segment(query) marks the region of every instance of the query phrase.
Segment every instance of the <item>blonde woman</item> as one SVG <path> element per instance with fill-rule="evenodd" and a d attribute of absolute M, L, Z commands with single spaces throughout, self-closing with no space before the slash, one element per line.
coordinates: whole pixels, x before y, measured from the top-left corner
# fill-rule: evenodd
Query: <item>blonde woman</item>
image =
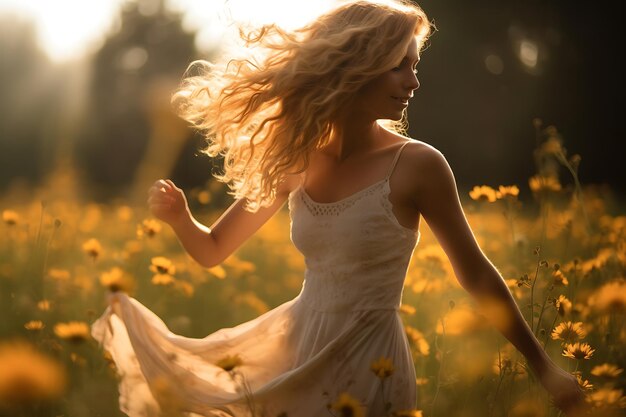
<path fill-rule="evenodd" d="M 297 31 L 289 32 L 270 25 L 244 36 L 250 54 L 213 63 L 195 63 L 202 73 L 187 78 L 173 99 L 183 116 L 207 136 L 207 155 L 224 155 L 224 174 L 218 178 L 229 183 L 236 201 L 210 228 L 197 222 L 190 213 L 183 192 L 170 180 L 158 180 L 149 191 L 149 206 L 153 215 L 171 226 L 189 254 L 204 267 L 215 267 L 236 250 L 286 203 L 290 208 L 292 241 L 305 257 L 306 270 L 300 295 L 251 321 L 196 340 L 173 334 L 155 314 L 125 293 L 111 293 L 109 308 L 93 326 L 92 334 L 111 353 L 120 374 L 120 408 L 130 416 L 182 415 L 314 417 L 335 414 L 380 417 L 415 409 L 417 401 L 414 366 L 398 309 L 408 264 L 419 237 L 419 220 L 426 220 L 446 252 L 463 287 L 479 300 L 497 305 L 508 320 L 493 320 L 502 332 L 527 359 L 530 366 L 560 407 L 581 403 L 582 393 L 574 377 L 552 363 L 523 319 L 501 276 L 478 247 L 460 206 L 453 175 L 443 155 L 430 145 L 399 134 L 408 104 L 419 84 L 414 71 L 431 28 L 423 9 L 409 2 L 357 0 L 345 2 Z M 391 361 L 378 361 L 380 377 L 392 372 L 382 387 L 369 366 L 382 357 Z M 234 367 L 246 380 L 246 390 L 224 370 Z"/>

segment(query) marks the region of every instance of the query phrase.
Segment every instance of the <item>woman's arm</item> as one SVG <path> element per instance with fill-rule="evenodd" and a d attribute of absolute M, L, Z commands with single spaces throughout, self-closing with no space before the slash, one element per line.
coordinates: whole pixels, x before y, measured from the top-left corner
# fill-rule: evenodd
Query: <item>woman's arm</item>
<path fill-rule="evenodd" d="M 238 248 L 279 210 L 285 202 L 294 183 L 295 179 L 291 178 L 287 181 L 283 182 L 277 191 L 277 197 L 271 206 L 259 209 L 255 214 L 244 210 L 245 200 L 241 199 L 234 202 L 214 223 L 211 227 L 207 227 L 196 220 L 190 212 L 184 193 L 170 180 L 157 180 L 149 190 L 148 205 L 153 215 L 171 226 L 175 232 L 180 242 L 193 259 L 203 266 L 208 268 L 218 265 Z"/>
<path fill-rule="evenodd" d="M 565 409 L 574 404 L 582 405 L 584 395 L 574 376 L 562 370 L 552 362 L 524 319 L 513 297 L 501 275 L 480 249 L 464 215 L 459 198 L 453 174 L 444 156 L 432 146 L 414 147 L 408 152 L 411 156 L 416 176 L 413 202 L 427 223 L 449 258 L 455 274 L 460 284 L 478 301 L 479 307 L 487 318 L 526 358 L 529 365 L 547 390 L 552 394 L 558 406 Z"/>

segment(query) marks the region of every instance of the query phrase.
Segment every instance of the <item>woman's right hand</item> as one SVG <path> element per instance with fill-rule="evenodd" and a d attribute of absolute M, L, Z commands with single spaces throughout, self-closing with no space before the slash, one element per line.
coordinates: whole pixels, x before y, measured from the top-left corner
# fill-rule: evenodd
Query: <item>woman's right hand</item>
<path fill-rule="evenodd" d="M 183 191 L 179 188 L 169 179 L 164 180 L 160 179 L 153 184 L 148 191 L 148 204 L 150 212 L 158 219 L 172 225 L 182 218 L 188 211 L 187 201 Z"/>

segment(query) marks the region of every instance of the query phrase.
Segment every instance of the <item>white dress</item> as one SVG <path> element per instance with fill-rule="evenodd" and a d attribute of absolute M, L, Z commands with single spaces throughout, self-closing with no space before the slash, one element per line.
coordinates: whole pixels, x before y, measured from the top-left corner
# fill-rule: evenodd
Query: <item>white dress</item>
<path fill-rule="evenodd" d="M 404 280 L 413 251 L 419 239 L 419 232 L 400 225 L 392 211 L 389 199 L 391 174 L 407 141 L 399 147 L 385 178 L 337 202 L 320 204 L 312 200 L 301 185 L 290 194 L 288 203 L 291 220 L 291 240 L 304 257 L 306 266 L 302 290 L 295 298 L 252 320 L 231 328 L 224 328 L 203 338 L 189 338 L 172 333 L 161 319 L 135 299 L 121 292 L 113 293 L 104 314 L 92 324 L 92 335 L 112 356 L 119 374 L 120 410 L 132 417 L 170 416 L 164 407 L 178 407 L 181 416 L 251 416 L 245 396 L 228 373 L 214 364 L 227 355 L 239 355 L 243 364 L 235 370 L 244 375 L 252 395 L 256 416 L 318 417 L 331 415 L 326 407 L 345 391 L 360 402 L 366 417 L 380 417 L 385 415 L 383 400 L 391 403 L 391 411 L 413 409 L 416 405 L 416 378 L 407 338 L 399 312 Z M 380 380 L 370 369 L 370 364 L 381 356 L 391 358 L 395 369 L 392 375 L 385 379 L 382 393 Z"/>

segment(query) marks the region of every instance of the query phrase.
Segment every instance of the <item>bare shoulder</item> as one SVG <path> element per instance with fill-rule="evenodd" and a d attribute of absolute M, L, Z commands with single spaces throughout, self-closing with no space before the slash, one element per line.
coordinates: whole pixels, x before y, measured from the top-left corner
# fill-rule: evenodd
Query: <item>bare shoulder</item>
<path fill-rule="evenodd" d="M 424 178 L 424 175 L 430 173 L 436 175 L 448 170 L 449 166 L 447 161 L 442 152 L 437 149 L 433 146 L 427 143 L 414 139 L 410 139 L 404 151 L 404 158 L 412 173 L 414 175 L 420 178 Z"/>
<path fill-rule="evenodd" d="M 299 186 L 303 178 L 303 172 L 298 174 L 291 174 L 285 175 L 283 182 L 280 183 L 277 188 L 277 195 L 287 196 L 288 195 Z"/>
<path fill-rule="evenodd" d="M 405 165 L 404 176 L 410 184 L 409 187 L 413 196 L 414 201 L 417 206 L 421 205 L 419 200 L 430 198 L 434 193 L 438 193 L 455 186 L 454 176 L 448 162 L 442 152 L 433 146 L 419 140 L 411 139 L 404 152 Z"/>

